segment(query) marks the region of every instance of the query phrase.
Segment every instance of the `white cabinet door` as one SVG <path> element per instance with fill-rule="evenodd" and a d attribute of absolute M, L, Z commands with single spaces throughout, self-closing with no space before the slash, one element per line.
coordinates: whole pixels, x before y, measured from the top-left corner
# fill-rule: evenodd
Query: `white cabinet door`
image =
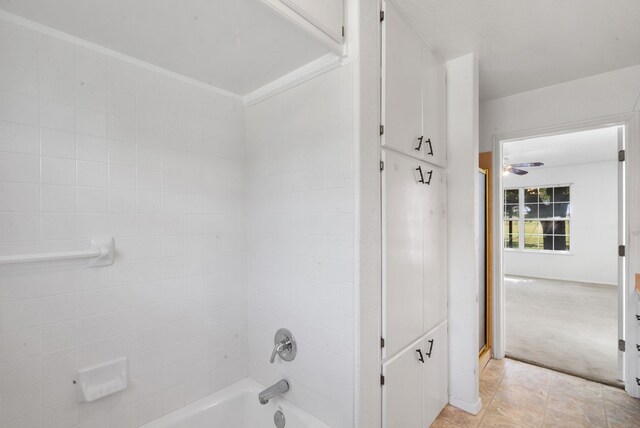
<path fill-rule="evenodd" d="M 423 344 L 423 340 L 419 340 L 410 347 L 387 362 L 383 364 L 382 371 L 385 380 L 382 391 L 383 411 L 383 428 L 424 428 L 428 426 L 423 424 L 423 368 L 424 364 L 420 360 L 418 351 Z"/>
<path fill-rule="evenodd" d="M 382 365 L 382 373 L 385 379 L 382 391 L 383 411 L 383 428 L 396 428 L 429 427 L 437 417 L 448 401 L 448 364 L 447 323 L 443 322 L 430 332 L 411 344 L 401 352 Z"/>
<path fill-rule="evenodd" d="M 282 0 L 282 2 L 292 8 L 310 22 L 337 41 L 342 41 L 342 33 L 344 10 L 344 5 L 343 0 Z"/>
<path fill-rule="evenodd" d="M 426 164 L 397 153 L 383 150 L 384 169 L 382 173 L 383 269 L 383 302 L 382 327 L 385 340 L 384 357 L 391 356 L 423 334 L 423 189 L 425 185 L 420 182 L 420 173 L 424 176 Z"/>
<path fill-rule="evenodd" d="M 427 166 L 425 170 L 426 183 L 423 187 L 423 255 L 424 259 L 423 280 L 423 331 L 427 332 L 446 319 L 447 315 L 447 189 L 446 173 L 443 169 L 433 166 Z"/>
<path fill-rule="evenodd" d="M 422 344 L 425 362 L 423 369 L 423 427 L 427 427 L 431 425 L 448 402 L 448 354 L 447 331 L 447 323 L 444 322 L 426 336 Z"/>
<path fill-rule="evenodd" d="M 446 167 L 446 69 L 444 64 L 432 51 L 427 45 L 423 43 L 422 52 L 422 113 L 423 157 L 426 161 L 442 167 Z"/>
<path fill-rule="evenodd" d="M 383 146 L 392 148 L 408 155 L 421 158 L 421 150 L 417 150 L 420 136 L 422 135 L 422 104 L 421 81 L 422 77 L 421 66 L 421 54 L 423 42 L 402 17 L 397 9 L 391 2 L 387 2 L 383 27 L 383 82 L 384 86 L 383 95 L 384 132 L 382 138 Z"/>

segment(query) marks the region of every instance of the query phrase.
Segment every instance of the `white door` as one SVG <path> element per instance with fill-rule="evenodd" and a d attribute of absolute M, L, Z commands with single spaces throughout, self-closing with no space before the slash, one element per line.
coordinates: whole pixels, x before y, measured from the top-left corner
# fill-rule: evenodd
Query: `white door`
<path fill-rule="evenodd" d="M 626 258 L 619 255 L 618 262 L 618 343 L 625 343 L 626 335 L 625 336 L 626 292 Z M 621 247 L 626 245 L 625 203 L 625 162 L 621 160 L 618 164 L 618 243 Z M 622 351 L 619 345 L 618 356 L 618 380 L 625 381 L 624 359 L 625 351 Z M 625 149 L 624 144 L 624 127 L 618 127 L 618 150 L 621 151 Z"/>
<path fill-rule="evenodd" d="M 382 390 L 383 428 L 426 428 L 423 422 L 423 363 L 420 358 L 421 347 L 424 340 L 419 340 L 410 347 L 387 362 L 383 366 L 384 384 Z"/>
<path fill-rule="evenodd" d="M 422 95 L 423 113 L 422 124 L 423 145 L 422 149 L 423 157 L 426 161 L 444 167 L 446 166 L 446 70 L 445 65 L 432 51 L 427 45 L 423 43 L 422 52 Z"/>
<path fill-rule="evenodd" d="M 423 343 L 423 350 L 425 362 L 423 372 L 423 427 L 429 427 L 446 405 L 448 401 L 448 354 L 447 331 L 447 323 L 445 321 L 425 337 Z"/>
<path fill-rule="evenodd" d="M 420 158 L 422 153 L 419 147 L 419 139 L 422 135 L 422 126 L 421 59 L 422 41 L 406 22 L 392 3 L 386 3 L 385 18 L 383 22 L 383 97 L 382 101 L 384 130 L 382 137 L 382 143 L 384 147 L 389 147 L 409 155 Z"/>
<path fill-rule="evenodd" d="M 423 280 L 423 333 L 428 331 L 447 318 L 447 207 L 446 184 L 446 172 L 440 168 L 432 166 L 427 166 L 425 177 L 425 183 L 422 188 L 423 192 L 423 255 L 424 259 Z"/>
<path fill-rule="evenodd" d="M 423 182 L 426 172 L 427 164 L 397 153 L 383 150 L 384 169 L 382 173 L 383 269 L 383 302 L 382 327 L 385 344 L 383 350 L 384 358 L 393 355 L 409 343 L 422 335 L 423 331 L 423 189 Z"/>

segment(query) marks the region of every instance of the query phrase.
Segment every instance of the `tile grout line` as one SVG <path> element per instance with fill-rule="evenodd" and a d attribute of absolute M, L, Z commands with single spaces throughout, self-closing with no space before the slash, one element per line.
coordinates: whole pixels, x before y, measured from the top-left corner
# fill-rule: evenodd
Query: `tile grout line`
<path fill-rule="evenodd" d="M 604 415 L 605 425 L 606 427 L 610 427 L 610 425 L 607 408 L 607 404 L 604 395 L 605 392 L 602 384 L 599 384 L 600 394 L 600 400 L 601 400 L 604 411 Z"/>
<path fill-rule="evenodd" d="M 551 385 L 551 374 L 549 370 L 550 369 L 546 369 L 549 375 L 548 383 L 547 387 L 545 405 L 544 413 L 542 423 L 543 428 L 545 425 L 547 414 L 549 401 Z"/>

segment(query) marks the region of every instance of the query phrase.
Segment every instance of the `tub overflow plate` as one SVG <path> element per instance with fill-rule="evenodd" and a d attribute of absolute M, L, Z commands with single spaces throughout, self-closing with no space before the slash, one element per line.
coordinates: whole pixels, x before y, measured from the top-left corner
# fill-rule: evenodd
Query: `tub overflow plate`
<path fill-rule="evenodd" d="M 279 428 L 284 428 L 286 422 L 284 414 L 279 410 L 277 410 L 274 415 L 274 422 L 276 427 Z"/>

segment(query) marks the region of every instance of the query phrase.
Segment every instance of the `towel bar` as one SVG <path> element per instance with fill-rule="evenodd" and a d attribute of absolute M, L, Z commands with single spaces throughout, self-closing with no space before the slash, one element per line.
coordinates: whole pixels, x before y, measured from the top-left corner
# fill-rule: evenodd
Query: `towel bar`
<path fill-rule="evenodd" d="M 94 267 L 105 266 L 113 264 L 114 250 L 114 239 L 110 236 L 91 239 L 91 248 L 86 250 L 68 251 L 45 253 L 24 254 L 16 255 L 0 256 L 0 264 L 9 264 L 48 261 L 74 259 L 91 258 L 87 266 Z"/>

